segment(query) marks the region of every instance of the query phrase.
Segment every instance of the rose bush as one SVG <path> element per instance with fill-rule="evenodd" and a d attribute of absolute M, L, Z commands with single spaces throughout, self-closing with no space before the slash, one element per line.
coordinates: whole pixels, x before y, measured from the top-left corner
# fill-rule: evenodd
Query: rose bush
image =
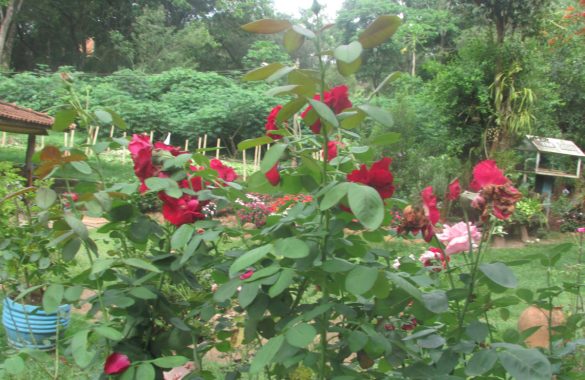
<path fill-rule="evenodd" d="M 203 358 L 211 350 L 227 354 L 251 352 L 251 361 L 244 357 L 226 366 L 221 378 L 236 379 L 244 374 L 269 378 L 354 379 L 465 379 L 470 377 L 496 379 L 547 379 L 570 372 L 565 360 L 582 343 L 573 337 L 582 320 L 578 314 L 565 329 L 559 328 L 548 351 L 525 348 L 522 334 L 500 334 L 488 318 L 494 312 L 507 316 L 509 306 L 533 299 L 551 306 L 559 290 L 549 285 L 534 296 L 529 288 L 501 294 L 517 287 L 517 279 L 507 263 L 486 261 L 495 219 L 508 219 L 521 196 L 493 160 L 480 161 L 473 169 L 473 178 L 468 187 L 457 178 L 445 189 L 424 188 L 411 205 L 394 198 L 396 187 L 389 157 L 376 158 L 354 131 L 367 118 L 391 128 L 393 118 L 372 102 L 353 104 L 348 86 L 327 86 L 327 64 L 334 63 L 341 75 L 348 76 L 360 68 L 362 50 L 375 48 L 392 36 L 402 22 L 398 16 L 381 16 L 360 34 L 359 40 L 339 47 L 325 46 L 324 35 L 329 29 L 320 24 L 320 9 L 316 1 L 313 10 L 317 24 L 311 29 L 282 20 L 261 20 L 242 26 L 247 31 L 266 34 L 284 32 L 284 46 L 292 52 L 308 41 L 314 42 L 319 73 L 274 63 L 249 72 L 243 79 L 278 82 L 273 92 L 285 100 L 268 115 L 263 136 L 239 143 L 240 150 L 271 143 L 258 170 L 242 182 L 233 169 L 218 160 L 209 160 L 202 151 L 188 152 L 133 134 L 131 141 L 115 140 L 92 146 L 94 153 L 127 144 L 132 158 L 137 181 L 77 186 L 78 199 L 69 198 L 69 207 L 53 220 L 53 244 L 72 260 L 81 249 L 90 264 L 63 289 L 72 303 L 79 300 L 82 288 L 91 289 L 89 316 L 96 321 L 72 335 L 69 353 L 78 365 L 85 368 L 100 355 L 107 357 L 103 375 L 145 379 L 162 378 L 164 370 L 189 364 L 196 378 L 214 379 Z M 305 200 L 288 205 L 286 211 L 268 213 L 254 228 L 237 223 L 228 224 L 204 211 L 208 205 L 246 215 L 249 193 L 294 196 Z M 410 239 L 420 233 L 427 245 L 420 258 L 403 257 L 386 239 Z M 99 112 L 73 103 L 70 108 L 84 127 L 117 120 L 116 114 Z M 162 221 L 140 212 L 133 201 L 137 194 L 156 194 L 163 204 Z M 465 212 L 479 209 L 480 220 L 441 224 L 453 203 Z M 45 170 L 68 165 L 86 172 L 85 156 L 75 152 L 67 158 L 59 154 Z M 80 220 L 84 214 L 103 216 L 108 222 L 91 235 Z M 551 267 L 566 246 L 537 258 Z M 378 144 L 396 144 L 397 133 L 380 136 Z M 101 251 L 94 239 L 106 239 L 113 248 Z M 300 113 L 307 133 L 293 125 L 296 113 Z"/>

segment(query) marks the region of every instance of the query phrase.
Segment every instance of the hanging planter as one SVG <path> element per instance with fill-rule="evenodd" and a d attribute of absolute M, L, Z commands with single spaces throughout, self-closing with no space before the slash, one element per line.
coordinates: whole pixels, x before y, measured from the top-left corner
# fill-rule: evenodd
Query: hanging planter
<path fill-rule="evenodd" d="M 56 343 L 58 336 L 68 327 L 70 320 L 70 305 L 61 305 L 56 313 L 46 313 L 40 306 L 23 304 L 14 301 L 8 297 L 5 297 L 3 304 L 2 322 L 5 329 L 8 343 L 16 349 L 27 348 L 43 350 L 51 350 L 55 348 Z"/>

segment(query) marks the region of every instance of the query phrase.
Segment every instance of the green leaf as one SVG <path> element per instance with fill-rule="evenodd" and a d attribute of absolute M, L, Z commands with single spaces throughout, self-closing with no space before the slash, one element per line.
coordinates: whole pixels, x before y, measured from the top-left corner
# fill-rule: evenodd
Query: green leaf
<path fill-rule="evenodd" d="M 258 294 L 259 290 L 259 283 L 248 283 L 243 285 L 238 295 L 238 300 L 242 308 L 247 308 L 254 301 Z"/>
<path fill-rule="evenodd" d="M 127 259 L 123 259 L 122 262 L 127 265 L 137 268 L 157 273 L 162 272 L 157 267 L 150 263 L 142 259 L 136 258 L 129 258 Z"/>
<path fill-rule="evenodd" d="M 351 352 L 356 352 L 361 350 L 365 347 L 369 340 L 368 335 L 363 332 L 358 330 L 354 330 L 349 334 L 348 341 L 349 348 Z"/>
<path fill-rule="evenodd" d="M 364 112 L 373 119 L 384 126 L 388 127 L 392 127 L 393 123 L 392 115 L 386 111 L 378 107 L 366 104 L 357 107 Z"/>
<path fill-rule="evenodd" d="M 384 204 L 382 199 L 377 191 L 371 187 L 355 183 L 352 183 L 348 190 L 348 202 L 351 210 L 363 226 L 370 230 L 374 230 L 380 227 L 384 219 Z"/>
<path fill-rule="evenodd" d="M 111 125 L 113 122 L 113 118 L 111 114 L 109 112 L 102 109 L 98 109 L 94 111 L 94 114 L 98 120 L 102 125 Z"/>
<path fill-rule="evenodd" d="M 189 361 L 189 359 L 183 356 L 167 356 L 165 357 L 161 357 L 154 360 L 153 359 L 153 364 L 159 367 L 164 368 L 172 368 L 181 366 L 185 364 Z"/>
<path fill-rule="evenodd" d="M 69 302 L 75 302 L 79 300 L 83 291 L 83 287 L 78 285 L 67 288 L 66 291 L 65 289 L 64 296 L 65 300 Z"/>
<path fill-rule="evenodd" d="M 440 290 L 436 290 L 428 293 L 423 293 L 422 296 L 423 302 L 426 308 L 430 311 L 437 314 L 446 312 L 449 308 L 448 299 L 447 295 L 444 291 Z"/>
<path fill-rule="evenodd" d="M 465 370 L 465 374 L 469 376 L 480 376 L 492 369 L 498 358 L 496 351 L 489 349 L 476 352 L 468 362 Z"/>
<path fill-rule="evenodd" d="M 71 343 L 71 351 L 75 362 L 79 367 L 84 368 L 88 366 L 91 362 L 93 358 L 93 353 L 89 352 L 87 349 L 88 338 L 89 330 L 85 329 L 75 333 L 72 338 Z"/>
<path fill-rule="evenodd" d="M 92 264 L 91 274 L 96 274 L 104 271 L 112 267 L 116 262 L 117 261 L 113 259 L 109 259 L 99 258 L 98 259 L 94 261 L 93 266 Z"/>
<path fill-rule="evenodd" d="M 53 313 L 57 312 L 58 308 L 61 304 L 64 294 L 64 289 L 63 285 L 57 284 L 51 284 L 46 290 L 43 295 L 42 304 L 43 302 L 43 308 L 46 313 Z"/>
<path fill-rule="evenodd" d="M 308 101 L 304 98 L 297 98 L 285 104 L 278 114 L 276 120 L 280 123 L 289 119 L 303 107 Z"/>
<path fill-rule="evenodd" d="M 146 380 L 155 380 L 156 376 L 155 369 L 153 365 L 149 363 L 141 363 L 136 369 L 135 379 Z"/>
<path fill-rule="evenodd" d="M 338 115 L 339 118 L 343 117 L 341 122 L 341 127 L 345 129 L 352 129 L 357 127 L 360 126 L 363 121 L 366 117 L 366 114 L 362 111 L 358 109 L 358 110 L 353 111 L 349 111 L 348 114 L 349 112 L 353 113 L 346 117 L 342 115 L 348 111 Z"/>
<path fill-rule="evenodd" d="M 268 244 L 256 248 L 249 251 L 245 253 L 241 256 L 237 258 L 231 266 L 229 272 L 231 277 L 235 276 L 238 272 L 249 267 L 254 264 L 258 261 L 262 259 L 274 250 L 274 246 L 272 244 Z"/>
<path fill-rule="evenodd" d="M 466 335 L 478 343 L 484 342 L 489 334 L 489 329 L 488 325 L 479 321 L 475 320 L 470 323 L 466 328 Z"/>
<path fill-rule="evenodd" d="M 42 187 L 38 189 L 36 195 L 36 204 L 41 208 L 46 210 L 50 208 L 54 204 L 57 199 L 57 194 L 53 189 L 47 188 Z"/>
<path fill-rule="evenodd" d="M 334 52 L 334 56 L 336 59 L 349 64 L 354 62 L 359 59 L 361 55 L 363 50 L 362 46 L 359 41 L 355 41 L 347 45 L 342 45 L 335 48 Z"/>
<path fill-rule="evenodd" d="M 363 47 L 364 48 L 373 48 L 383 43 L 393 35 L 401 24 L 401 19 L 397 16 L 384 15 L 379 17 L 371 24 L 367 27 L 365 31 L 360 34 L 359 40 Z"/>
<path fill-rule="evenodd" d="M 281 32 L 288 29 L 292 27 L 292 25 L 289 21 L 285 20 L 269 19 L 261 19 L 244 25 L 240 28 L 248 32 L 260 34 L 272 34 Z"/>
<path fill-rule="evenodd" d="M 273 82 L 278 80 L 287 75 L 291 72 L 295 70 L 295 68 L 293 67 L 288 66 L 280 69 L 275 72 L 267 78 L 266 77 L 266 82 Z"/>
<path fill-rule="evenodd" d="M 173 234 L 171 238 L 171 249 L 176 249 L 183 248 L 189 241 L 195 232 L 195 228 L 191 225 L 187 224 L 184 224 L 177 229 Z"/>
<path fill-rule="evenodd" d="M 386 275 L 395 285 L 405 291 L 411 296 L 418 301 L 422 301 L 422 295 L 421 291 L 404 278 L 395 273 L 387 272 Z"/>
<path fill-rule="evenodd" d="M 119 114 L 114 111 L 110 109 L 104 109 L 109 113 L 112 118 L 112 122 L 114 126 L 118 128 L 123 130 L 127 129 L 127 126 L 125 122 Z"/>
<path fill-rule="evenodd" d="M 261 372 L 264 368 L 269 365 L 282 346 L 285 340 L 285 336 L 279 335 L 268 340 L 257 352 L 251 363 L 250 369 L 250 373 L 252 374 Z"/>
<path fill-rule="evenodd" d="M 283 43 L 284 47 L 289 53 L 293 53 L 297 50 L 303 45 L 305 37 L 297 32 L 291 28 L 284 34 Z"/>
<path fill-rule="evenodd" d="M 338 70 L 340 74 L 346 77 L 351 75 L 358 71 L 361 66 L 362 62 L 361 58 L 359 58 L 354 61 L 350 63 L 346 63 L 346 62 L 339 60 L 336 61 L 336 65 Z"/>
<path fill-rule="evenodd" d="M 519 348 L 517 349 L 509 349 L 504 351 L 498 352 L 498 357 L 500 362 L 506 371 L 517 380 L 550 380 L 552 377 L 552 369 L 549 360 L 541 352 L 536 349 L 529 349 Z"/>
<path fill-rule="evenodd" d="M 517 288 L 517 281 L 516 277 L 511 269 L 501 262 L 491 263 L 492 264 L 485 263 L 480 265 L 479 268 L 482 273 L 495 284 L 508 288 Z"/>
<path fill-rule="evenodd" d="M 84 161 L 72 161 L 70 163 L 73 168 L 79 172 L 86 175 L 90 175 L 92 172 L 92 170 L 88 163 Z"/>
<path fill-rule="evenodd" d="M 83 240 L 87 239 L 89 237 L 89 233 L 86 226 L 85 226 L 81 220 L 77 219 L 74 215 L 68 214 L 64 215 L 64 219 L 66 222 L 77 236 L 78 236 Z"/>
<path fill-rule="evenodd" d="M 77 111 L 74 109 L 69 108 L 63 109 L 58 111 L 55 116 L 55 120 L 51 129 L 58 132 L 62 132 L 69 129 L 70 125 L 74 122 L 77 116 Z"/>
<path fill-rule="evenodd" d="M 285 268 L 281 272 L 277 281 L 270 288 L 268 293 L 271 298 L 274 298 L 281 294 L 294 280 L 295 272 L 293 269 Z"/>
<path fill-rule="evenodd" d="M 339 127 L 339 122 L 336 117 L 333 111 L 324 103 L 320 101 L 313 99 L 309 99 L 309 102 L 315 111 L 322 121 L 326 122 L 335 127 Z"/>
<path fill-rule="evenodd" d="M 305 323 L 299 323 L 286 331 L 285 336 L 288 343 L 294 347 L 303 348 L 312 343 L 317 333 L 316 329 L 312 325 Z"/>
<path fill-rule="evenodd" d="M 237 277 L 221 285 L 214 294 L 213 297 L 214 300 L 219 303 L 223 302 L 232 297 L 242 282 Z"/>
<path fill-rule="evenodd" d="M 312 39 L 316 37 L 315 33 L 301 25 L 296 24 L 292 26 L 292 29 L 296 31 L 298 33 L 310 39 Z"/>
<path fill-rule="evenodd" d="M 136 298 L 147 300 L 154 299 L 156 299 L 158 295 L 149 289 L 144 287 L 137 287 L 129 290 L 129 294 Z"/>
<path fill-rule="evenodd" d="M 19 375 L 23 373 L 25 369 L 25 363 L 23 359 L 19 356 L 12 356 L 3 361 L 3 366 L 8 373 L 15 376 Z"/>
<path fill-rule="evenodd" d="M 276 255 L 295 259 L 302 258 L 308 256 L 310 250 L 308 245 L 303 241 L 299 239 L 292 237 L 283 239 L 277 240 L 274 247 Z"/>
<path fill-rule="evenodd" d="M 296 91 L 299 87 L 299 85 L 293 85 L 288 85 L 280 86 L 272 88 L 266 92 L 266 96 L 271 97 L 281 95 L 291 95 L 289 94 L 294 93 L 298 92 Z"/>
<path fill-rule="evenodd" d="M 345 286 L 348 291 L 353 294 L 357 296 L 361 295 L 365 293 L 370 290 L 376 281 L 378 274 L 378 270 L 374 268 L 362 266 L 357 266 L 349 272 L 345 280 Z"/>
<path fill-rule="evenodd" d="M 330 259 L 323 263 L 322 268 L 325 271 L 329 273 L 334 273 L 345 272 L 349 271 L 355 267 L 355 264 L 352 263 L 343 259 L 333 257 L 335 258 Z"/>
<path fill-rule="evenodd" d="M 242 80 L 247 81 L 254 81 L 265 80 L 276 72 L 284 67 L 284 65 L 277 63 L 273 63 L 266 66 L 261 67 L 250 71 L 243 76 Z"/>
<path fill-rule="evenodd" d="M 400 133 L 393 132 L 389 132 L 381 135 L 376 135 L 372 142 L 370 142 L 374 145 L 391 145 L 396 143 L 400 141 L 401 137 Z"/>
<path fill-rule="evenodd" d="M 267 151 L 262 160 L 260 166 L 262 173 L 266 173 L 272 169 L 273 166 L 277 164 L 287 148 L 287 145 L 278 143 L 274 145 Z"/>
<path fill-rule="evenodd" d="M 103 337 L 114 341 L 119 341 L 121 340 L 125 337 L 122 333 L 115 329 L 108 326 L 99 326 L 93 329 L 99 335 Z"/>
<path fill-rule="evenodd" d="M 263 136 L 261 137 L 252 139 L 248 139 L 240 142 L 237 146 L 238 150 L 242 151 L 248 149 L 258 146 L 259 146 L 267 144 L 272 143 L 275 141 L 273 139 L 267 136 Z"/>
<path fill-rule="evenodd" d="M 145 180 L 145 183 L 151 192 L 156 192 L 163 191 L 167 192 L 175 190 L 179 190 L 179 187 L 176 181 L 169 178 L 152 177 Z M 179 198 L 182 194 L 181 194 L 174 198 Z M 168 195 L 171 196 L 171 194 Z"/>
<path fill-rule="evenodd" d="M 320 210 L 324 211 L 329 209 L 333 207 L 339 203 L 347 194 L 351 183 L 343 182 L 336 185 L 328 191 L 327 191 L 325 195 L 319 204 Z"/>

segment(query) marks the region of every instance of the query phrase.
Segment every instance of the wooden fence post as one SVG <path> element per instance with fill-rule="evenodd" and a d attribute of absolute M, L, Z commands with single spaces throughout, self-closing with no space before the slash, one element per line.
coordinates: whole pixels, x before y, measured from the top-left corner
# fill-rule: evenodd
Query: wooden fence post
<path fill-rule="evenodd" d="M 219 159 L 220 151 L 220 147 L 221 139 L 219 138 L 217 139 L 216 148 L 217 148 L 216 151 L 216 159 Z"/>
<path fill-rule="evenodd" d="M 6 132 L 2 132 L 1 146 L 5 146 L 6 144 L 6 136 L 7 136 Z"/>
<path fill-rule="evenodd" d="M 72 148 L 74 147 L 75 137 L 75 129 L 74 129 L 70 131 L 69 147 Z"/>
<path fill-rule="evenodd" d="M 127 149 L 124 147 L 122 147 L 123 162 L 125 163 L 126 161 Z M 127 132 L 124 132 L 123 134 L 123 138 L 126 139 L 127 137 Z"/>
<path fill-rule="evenodd" d="M 150 131 L 150 141 L 152 144 L 153 140 L 153 131 Z"/>
<path fill-rule="evenodd" d="M 189 143 L 189 139 L 186 139 L 184 147 L 184 151 L 188 151 Z"/>
<path fill-rule="evenodd" d="M 203 149 L 205 150 L 207 147 L 207 134 L 205 134 L 203 140 Z M 203 154 L 206 155 L 206 153 L 204 150 Z"/>
<path fill-rule="evenodd" d="M 197 147 L 198 150 L 201 149 L 202 143 L 202 138 L 200 137 L 198 137 L 198 146 L 197 144 L 198 149 Z"/>
<path fill-rule="evenodd" d="M 246 155 L 246 150 L 244 149 L 242 153 L 243 169 L 243 179 L 246 180 L 247 176 L 247 172 Z"/>

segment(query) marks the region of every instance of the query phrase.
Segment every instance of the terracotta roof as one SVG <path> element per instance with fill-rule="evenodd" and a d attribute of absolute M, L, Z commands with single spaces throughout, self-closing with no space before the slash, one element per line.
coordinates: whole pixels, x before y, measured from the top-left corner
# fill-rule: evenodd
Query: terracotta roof
<path fill-rule="evenodd" d="M 0 101 L 0 118 L 3 118 L 36 125 L 48 126 L 50 127 L 54 122 L 54 118 L 44 113 L 38 112 L 27 108 L 21 107 L 11 103 Z"/>

